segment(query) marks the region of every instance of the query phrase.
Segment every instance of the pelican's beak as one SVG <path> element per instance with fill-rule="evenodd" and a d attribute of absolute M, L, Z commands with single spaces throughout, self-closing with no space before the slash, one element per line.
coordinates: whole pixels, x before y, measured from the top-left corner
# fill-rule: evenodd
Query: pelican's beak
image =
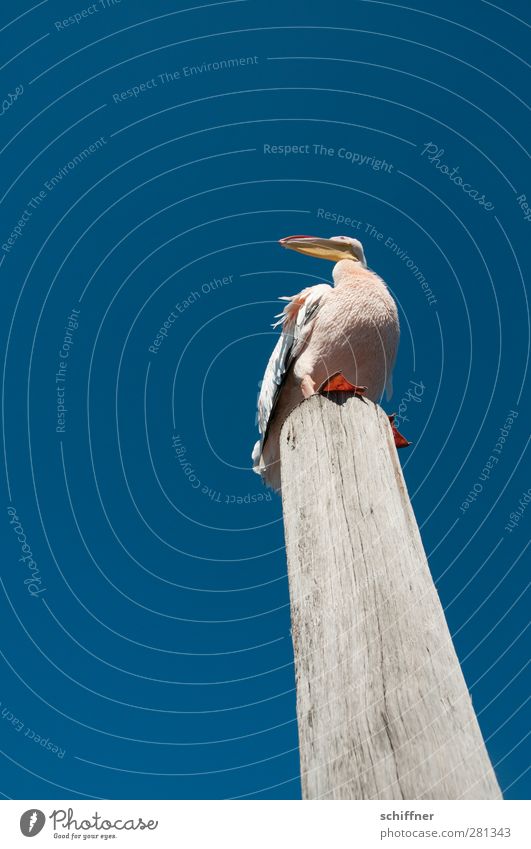
<path fill-rule="evenodd" d="M 346 258 L 352 258 L 351 245 L 347 242 L 343 243 L 336 240 L 309 236 L 298 235 L 283 238 L 278 241 L 282 247 L 315 257 L 336 261 Z"/>

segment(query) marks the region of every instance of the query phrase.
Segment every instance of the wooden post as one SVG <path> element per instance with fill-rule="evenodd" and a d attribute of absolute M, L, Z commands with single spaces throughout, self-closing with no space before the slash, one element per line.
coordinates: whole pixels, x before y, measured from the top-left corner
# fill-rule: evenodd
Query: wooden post
<path fill-rule="evenodd" d="M 368 400 L 335 392 L 327 397 L 315 396 L 299 405 L 284 424 L 281 437 L 282 492 L 291 604 L 303 797 L 307 799 L 501 799 L 501 795 L 482 737 L 429 568 L 395 448 L 388 419 L 382 409 Z"/>

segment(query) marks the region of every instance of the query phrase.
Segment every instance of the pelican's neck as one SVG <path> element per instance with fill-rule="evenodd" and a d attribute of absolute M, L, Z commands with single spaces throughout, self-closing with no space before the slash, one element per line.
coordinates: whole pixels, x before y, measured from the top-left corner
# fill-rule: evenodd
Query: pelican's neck
<path fill-rule="evenodd" d="M 349 283 L 357 282 L 366 270 L 364 266 L 360 262 L 348 259 L 342 259 L 336 263 L 333 269 L 333 275 L 334 286 L 337 287 Z"/>

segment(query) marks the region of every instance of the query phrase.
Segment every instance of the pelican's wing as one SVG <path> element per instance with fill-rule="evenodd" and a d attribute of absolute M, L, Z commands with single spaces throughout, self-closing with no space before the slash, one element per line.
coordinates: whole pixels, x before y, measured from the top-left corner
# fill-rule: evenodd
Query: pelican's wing
<path fill-rule="evenodd" d="M 259 445 L 263 444 L 269 422 L 274 409 L 287 372 L 291 364 L 301 351 L 307 341 L 322 300 L 333 288 L 327 284 L 321 284 L 305 289 L 295 296 L 280 298 L 288 302 L 282 312 L 277 316 L 278 320 L 272 327 L 282 326 L 282 332 L 272 353 L 265 372 L 258 401 L 257 421 L 262 439 Z"/>

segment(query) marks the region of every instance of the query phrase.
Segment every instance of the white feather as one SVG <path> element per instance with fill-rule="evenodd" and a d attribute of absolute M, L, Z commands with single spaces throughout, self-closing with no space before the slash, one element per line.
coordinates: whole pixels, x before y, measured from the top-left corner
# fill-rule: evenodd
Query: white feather
<path fill-rule="evenodd" d="M 255 471 L 260 473 L 261 450 L 270 420 L 281 388 L 290 365 L 302 350 L 310 334 L 322 297 L 333 288 L 326 283 L 307 288 L 293 296 L 283 296 L 279 299 L 288 302 L 283 311 L 277 316 L 278 320 L 272 327 L 282 326 L 282 332 L 270 357 L 264 376 L 258 401 L 257 421 L 261 437 L 253 449 L 253 466 Z"/>

